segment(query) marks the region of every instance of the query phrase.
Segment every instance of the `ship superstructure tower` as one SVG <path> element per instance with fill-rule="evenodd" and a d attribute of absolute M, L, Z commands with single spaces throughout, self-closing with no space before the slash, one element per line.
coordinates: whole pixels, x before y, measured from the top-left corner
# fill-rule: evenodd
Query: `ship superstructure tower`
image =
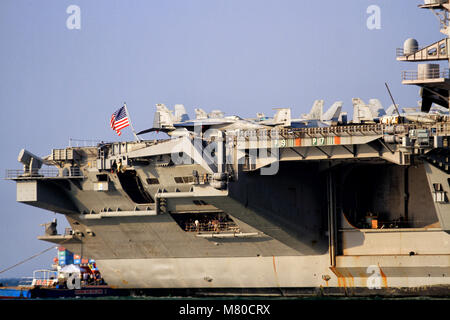
<path fill-rule="evenodd" d="M 402 48 L 397 49 L 397 61 L 421 62 L 417 65 L 417 69 L 413 71 L 402 71 L 402 83 L 406 85 L 417 85 L 421 87 L 421 95 L 422 99 L 421 106 L 421 111 L 425 112 L 429 111 L 433 103 L 449 109 L 449 101 L 450 97 L 449 93 L 450 89 L 449 68 L 440 69 L 440 64 L 430 62 L 437 61 L 448 60 L 450 65 L 450 52 L 449 54 L 450 41 L 449 37 L 450 33 L 450 19 L 449 15 L 450 9 L 450 4 L 448 0 L 425 0 L 424 4 L 418 6 L 421 8 L 430 10 L 435 14 L 439 21 L 440 25 L 440 32 L 444 34 L 445 38 L 427 46 L 420 48 L 417 40 L 411 38 L 406 40 Z"/>

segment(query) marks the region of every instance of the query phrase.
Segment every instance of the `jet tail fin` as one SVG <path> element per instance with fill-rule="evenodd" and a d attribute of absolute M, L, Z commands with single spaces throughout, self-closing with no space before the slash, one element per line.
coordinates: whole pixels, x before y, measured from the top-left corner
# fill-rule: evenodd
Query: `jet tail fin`
<path fill-rule="evenodd" d="M 195 108 L 196 119 L 207 119 L 207 114 L 203 109 L 199 108 Z"/>
<path fill-rule="evenodd" d="M 225 115 L 225 113 L 220 110 L 212 110 L 207 116 L 209 117 L 207 118 L 212 118 L 214 119 L 219 118 L 223 118 Z"/>
<path fill-rule="evenodd" d="M 336 101 L 322 116 L 322 121 L 327 121 L 338 122 L 341 113 L 343 102 L 341 101 Z"/>
<path fill-rule="evenodd" d="M 187 113 L 186 112 L 184 105 L 180 104 L 175 104 L 174 108 L 175 112 L 174 121 L 177 122 L 183 122 L 189 120 L 189 117 Z"/>
<path fill-rule="evenodd" d="M 156 111 L 154 116 L 153 127 L 155 128 L 159 128 L 172 127 L 173 125 L 173 118 L 172 111 L 171 111 L 163 104 L 157 104 L 156 107 Z"/>
<path fill-rule="evenodd" d="M 369 102 L 369 107 L 373 116 L 373 117 L 378 118 L 383 116 L 387 114 L 386 113 L 381 103 L 378 99 L 370 99 Z"/>
<path fill-rule="evenodd" d="M 265 114 L 263 113 L 258 113 L 260 112 L 256 113 L 257 119 L 261 120 L 261 119 L 265 118 Z"/>
<path fill-rule="evenodd" d="M 353 114 L 353 123 L 359 123 L 367 121 L 371 121 L 370 122 L 374 121 L 374 118 L 370 109 L 360 98 L 353 98 L 352 101 L 354 109 Z"/>
<path fill-rule="evenodd" d="M 315 100 L 313 105 L 310 111 L 306 116 L 305 118 L 308 120 L 321 120 L 322 118 L 323 110 L 324 100 Z"/>
<path fill-rule="evenodd" d="M 291 109 L 289 108 L 278 108 L 276 113 L 274 116 L 274 123 L 277 124 L 282 124 L 285 126 L 290 126 L 291 124 Z"/>
<path fill-rule="evenodd" d="M 397 115 L 397 111 L 395 111 L 399 108 L 399 106 L 397 103 L 396 107 L 393 103 L 386 111 L 386 115 L 390 116 L 395 115 Z M 397 106 L 397 109 L 396 108 Z"/>

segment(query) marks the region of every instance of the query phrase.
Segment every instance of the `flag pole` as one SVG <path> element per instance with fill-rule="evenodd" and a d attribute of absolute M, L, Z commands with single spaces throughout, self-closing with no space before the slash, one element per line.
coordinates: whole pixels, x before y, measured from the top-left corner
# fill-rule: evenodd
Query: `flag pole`
<path fill-rule="evenodd" d="M 131 129 L 136 140 L 136 141 L 140 141 L 140 140 L 137 135 L 132 124 L 130 115 L 129 114 L 127 107 L 125 102 L 124 101 L 124 106 L 129 120 L 130 126 Z"/>

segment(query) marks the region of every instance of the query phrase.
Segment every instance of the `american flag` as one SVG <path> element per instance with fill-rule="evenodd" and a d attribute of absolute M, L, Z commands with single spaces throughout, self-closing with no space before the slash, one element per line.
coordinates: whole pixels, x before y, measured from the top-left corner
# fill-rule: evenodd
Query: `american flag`
<path fill-rule="evenodd" d="M 130 125 L 128 116 L 127 111 L 125 106 L 123 106 L 113 113 L 111 117 L 110 125 L 112 129 L 116 131 L 116 132 L 120 137 L 121 133 L 120 130 Z"/>

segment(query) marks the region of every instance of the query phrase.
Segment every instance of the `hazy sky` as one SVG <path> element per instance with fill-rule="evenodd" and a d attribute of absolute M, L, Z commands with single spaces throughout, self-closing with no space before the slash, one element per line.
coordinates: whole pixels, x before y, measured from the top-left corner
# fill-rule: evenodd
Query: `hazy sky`
<path fill-rule="evenodd" d="M 308 112 L 315 99 L 325 99 L 326 109 L 335 101 L 344 100 L 344 109 L 352 114 L 351 97 L 359 97 L 366 101 L 378 97 L 386 109 L 391 103 L 383 82 L 388 82 L 397 103 L 403 106 L 417 106 L 419 88 L 401 86 L 401 70 L 415 70 L 416 65 L 396 62 L 395 47 L 401 47 L 405 39 L 415 37 L 421 47 L 441 39 L 438 22 L 431 12 L 416 7 L 422 1 L 402 0 L 344 0 L 305 1 L 301 0 L 212 0 L 90 1 L 70 0 L 36 1 L 1 0 L 0 7 L 0 104 L 4 121 L 0 127 L 1 141 L 0 170 L 21 168 L 16 156 L 23 147 L 40 156 L 49 155 L 52 148 L 64 148 L 70 139 L 133 140 L 128 127 L 119 139 L 109 127 L 109 117 L 126 100 L 136 131 L 152 126 L 155 104 L 163 103 L 170 107 L 177 103 L 183 104 L 192 117 L 194 107 L 200 107 L 208 111 L 219 108 L 227 114 L 254 117 L 257 111 L 272 116 L 274 107 L 291 107 L 293 116 Z M 52 245 L 35 239 L 45 231 L 39 224 L 58 218 L 60 233 L 67 224 L 63 216 L 16 202 L 16 187 L 13 181 L 0 180 L 0 271 Z M 0 278 L 31 275 L 34 269 L 49 267 L 57 250 L 53 251 L 3 274 Z M 370 30 L 367 26 L 369 5 L 377 5 L 381 11 L 381 28 Z M 80 29 L 67 29 L 66 22 L 70 15 L 65 10 L 71 5 L 80 6 Z"/>

